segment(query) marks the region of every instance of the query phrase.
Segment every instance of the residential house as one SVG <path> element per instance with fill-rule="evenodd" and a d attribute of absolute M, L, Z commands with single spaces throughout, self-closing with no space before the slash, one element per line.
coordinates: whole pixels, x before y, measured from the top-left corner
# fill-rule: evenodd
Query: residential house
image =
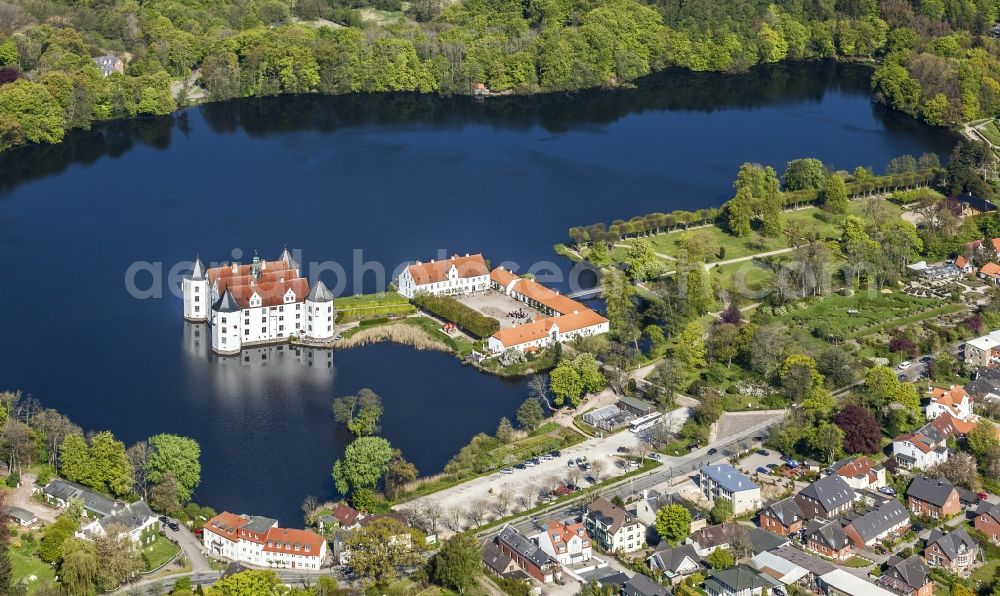
<path fill-rule="evenodd" d="M 760 487 L 754 483 L 746 476 L 727 463 L 701 467 L 699 474 L 699 481 L 703 496 L 707 499 L 714 502 L 718 497 L 732 501 L 734 514 L 738 515 L 746 511 L 755 510 L 761 506 L 761 498 Z"/>
<path fill-rule="evenodd" d="M 965 385 L 965 390 L 971 395 L 973 399 L 986 400 L 1000 400 L 1000 367 L 984 368 L 977 369 L 972 382 Z"/>
<path fill-rule="evenodd" d="M 947 460 L 949 456 L 949 451 L 946 443 L 948 436 L 940 431 L 934 423 L 939 421 L 935 420 L 925 425 L 916 431 L 901 435 L 893 439 L 893 455 L 900 467 L 907 469 L 912 468 L 922 470 L 932 467 Z M 938 418 L 943 418 L 947 415 L 943 415 Z"/>
<path fill-rule="evenodd" d="M 734 523 L 726 523 L 713 526 L 709 526 L 695 532 L 692 532 L 685 541 L 685 544 L 693 545 L 697 553 L 701 557 L 706 557 L 713 551 L 720 548 L 729 548 L 730 544 L 730 538 L 733 529 Z"/>
<path fill-rule="evenodd" d="M 604 587 L 610 587 L 615 589 L 615 594 L 620 594 L 623 587 L 630 579 L 629 575 L 623 572 L 618 572 L 611 575 L 601 577 L 597 579 L 598 584 Z"/>
<path fill-rule="evenodd" d="M 671 547 L 664 541 L 647 559 L 650 569 L 661 572 L 667 577 L 671 579 L 688 575 L 701 569 L 700 561 L 701 559 L 693 545 L 686 544 L 675 547 Z"/>
<path fill-rule="evenodd" d="M 898 499 L 892 499 L 885 502 L 872 511 L 853 517 L 843 529 L 856 548 L 863 548 L 904 533 L 910 526 L 910 514 Z"/>
<path fill-rule="evenodd" d="M 622 596 L 669 596 L 670 593 L 668 589 L 652 580 L 652 579 L 642 574 L 636 574 L 625 583 L 622 589 Z"/>
<path fill-rule="evenodd" d="M 971 194 L 970 192 L 966 192 L 950 198 L 960 207 L 962 216 L 979 215 L 985 213 L 990 213 L 996 211 L 997 207 L 989 201 Z"/>
<path fill-rule="evenodd" d="M 816 518 L 809 522 L 805 530 L 805 544 L 806 548 L 827 557 L 840 561 L 846 560 L 853 555 L 853 546 L 851 542 L 839 521 Z"/>
<path fill-rule="evenodd" d="M 521 572 L 513 558 L 502 551 L 496 541 L 488 541 L 484 546 L 482 552 L 482 560 L 485 567 L 494 575 L 500 577 L 512 577 Z"/>
<path fill-rule="evenodd" d="M 934 584 L 929 569 L 922 558 L 918 555 L 913 555 L 906 559 L 902 559 L 894 556 L 889 559 L 885 570 L 879 579 L 879 583 L 882 588 L 903 596 L 932 596 L 934 591 Z"/>
<path fill-rule="evenodd" d="M 965 436 L 975 428 L 976 424 L 975 420 L 966 420 L 960 419 L 952 415 L 948 412 L 944 412 L 926 425 L 933 428 L 947 439 L 948 438 Z"/>
<path fill-rule="evenodd" d="M 924 551 L 924 558 L 930 565 L 944 567 L 956 573 L 967 570 L 976 560 L 979 550 L 978 544 L 964 529 L 958 529 L 947 533 L 935 528 L 930 531 Z"/>
<path fill-rule="evenodd" d="M 974 419 L 973 408 L 973 399 L 962 386 L 953 386 L 948 389 L 932 388 L 930 402 L 925 408 L 925 415 L 928 420 L 933 420 L 946 413 L 957 419 L 965 421 L 970 421 Z"/>
<path fill-rule="evenodd" d="M 958 492 L 952 484 L 945 479 L 933 479 L 922 476 L 914 478 L 905 494 L 909 510 L 919 516 L 935 519 L 949 517 L 958 513 L 961 509 L 960 498 Z"/>
<path fill-rule="evenodd" d="M 544 552 L 558 561 L 561 565 L 571 565 L 588 561 L 592 558 L 592 552 L 591 541 L 582 522 L 571 523 L 564 521 L 551 521 L 545 531 L 537 535 L 534 540 Z"/>
<path fill-rule="evenodd" d="M 320 570 L 327 553 L 327 541 L 321 536 L 310 531 L 279 528 L 276 520 L 260 516 L 237 515 L 229 512 L 222 512 L 207 522 L 203 527 L 202 544 L 209 553 L 236 561 L 267 567 Z"/>
<path fill-rule="evenodd" d="M 604 550 L 608 552 L 630 552 L 642 548 L 645 544 L 645 537 L 646 527 L 635 516 L 624 509 L 613 504 L 602 497 L 597 499 L 588 505 L 584 514 L 583 519 L 586 530 L 593 541 Z"/>
<path fill-rule="evenodd" d="M 795 498 L 806 519 L 811 519 L 819 517 L 826 518 L 834 516 L 851 508 L 855 498 L 855 493 L 843 478 L 835 473 L 818 480 L 799 492 Z"/>
<path fill-rule="evenodd" d="M 4 513 L 7 517 L 16 522 L 23 527 L 29 527 L 33 525 L 37 522 L 37 516 L 33 513 L 23 508 L 11 506 L 4 509 Z"/>
<path fill-rule="evenodd" d="M 995 330 L 983 336 L 969 340 L 965 343 L 964 354 L 964 359 L 967 364 L 974 367 L 986 367 L 1000 361 L 1000 330 Z M 999 269 L 989 267 L 990 274 L 985 277 L 991 281 L 996 280 Z M 990 264 L 988 263 L 980 272 L 982 277 Z"/>
<path fill-rule="evenodd" d="M 974 523 L 974 527 L 978 530 L 986 534 L 994 542 L 1000 543 L 1000 504 L 996 505 L 991 505 L 984 503 L 976 517 Z"/>
<path fill-rule="evenodd" d="M 512 559 L 514 563 L 530 576 L 543 583 L 550 583 L 561 576 L 559 563 L 530 540 L 522 535 L 509 525 L 505 525 L 494 540 L 500 551 Z"/>
<path fill-rule="evenodd" d="M 753 554 L 773 550 L 789 544 L 789 539 L 756 527 L 750 527 L 748 535 L 751 545 L 751 550 Z M 740 526 L 741 529 L 745 530 L 747 526 Z"/>
<path fill-rule="evenodd" d="M 656 406 L 644 400 L 626 396 L 619 398 L 617 404 L 618 408 L 622 410 L 630 413 L 637 417 L 641 417 L 656 412 Z"/>
<path fill-rule="evenodd" d="M 805 522 L 805 515 L 794 496 L 764 506 L 758 515 L 759 526 L 763 529 L 782 536 L 787 536 L 797 533 L 802 530 Z"/>
<path fill-rule="evenodd" d="M 343 529 L 352 529 L 360 526 L 359 521 L 364 517 L 363 514 L 345 503 L 340 502 L 336 505 L 330 515 L 338 526 Z"/>
<path fill-rule="evenodd" d="M 960 276 L 963 272 L 953 264 L 949 263 L 928 264 L 923 261 L 908 266 L 909 269 L 916 271 L 919 276 L 925 280 L 932 282 L 940 282 L 950 280 Z"/>
<path fill-rule="evenodd" d="M 967 274 L 976 273 L 976 268 L 972 262 L 964 255 L 959 255 L 955 260 L 955 265 L 962 273 Z"/>
<path fill-rule="evenodd" d="M 760 575 L 756 570 L 749 566 L 741 564 L 727 569 L 712 571 L 704 583 L 704 589 L 711 596 L 760 596 L 764 590 L 770 588 L 771 584 Z"/>
<path fill-rule="evenodd" d="M 830 468 L 831 472 L 841 476 L 849 486 L 856 491 L 873 490 L 886 486 L 886 476 L 884 467 L 876 464 L 866 456 L 848 458 L 834 463 Z"/>
<path fill-rule="evenodd" d="M 707 525 L 705 516 L 692 504 L 675 494 L 668 494 L 664 495 L 653 489 L 643 491 L 643 497 L 632 505 L 630 511 L 638 518 L 640 522 L 648 528 L 654 526 L 657 512 L 664 507 L 675 504 L 683 506 L 691 513 L 692 519 L 689 531 L 693 532 L 702 529 Z"/>
<path fill-rule="evenodd" d="M 108 54 L 93 58 L 93 62 L 96 64 L 102 75 L 106 77 L 114 73 L 124 74 L 124 63 L 121 58 L 113 54 Z"/>
<path fill-rule="evenodd" d="M 81 528 L 76 536 L 86 539 L 91 539 L 107 535 L 109 530 L 117 527 L 128 534 L 132 541 L 141 546 L 149 545 L 158 539 L 160 530 L 160 523 L 158 518 L 150 509 L 143 499 L 118 509 L 110 515 L 92 522 Z"/>
<path fill-rule="evenodd" d="M 79 484 L 61 479 L 53 479 L 40 491 L 47 502 L 60 508 L 65 508 L 72 500 L 81 500 L 85 515 L 98 518 L 110 515 L 118 508 L 125 505 Z"/>
<path fill-rule="evenodd" d="M 827 596 L 893 596 L 893 593 L 842 569 L 838 568 L 818 578 L 817 582 Z"/>

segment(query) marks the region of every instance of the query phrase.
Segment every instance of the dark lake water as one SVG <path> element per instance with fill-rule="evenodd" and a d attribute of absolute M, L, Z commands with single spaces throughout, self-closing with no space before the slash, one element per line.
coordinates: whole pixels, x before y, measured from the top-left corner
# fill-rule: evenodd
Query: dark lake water
<path fill-rule="evenodd" d="M 286 243 L 306 262 L 332 262 L 306 269 L 342 293 L 369 290 L 404 260 L 480 250 L 495 264 L 508 261 L 524 271 L 541 260 L 564 266 L 550 252 L 568 227 L 659 211 L 719 205 L 731 196 L 731 183 L 740 162 L 757 161 L 782 169 L 787 160 L 810 155 L 841 168 L 871 165 L 879 170 L 899 154 L 949 153 L 956 137 L 870 103 L 868 68 L 821 63 L 761 68 L 737 77 L 668 71 L 639 82 L 637 89 L 470 102 L 467 98 L 399 96 L 285 97 L 202 106 L 172 118 L 106 123 L 56 146 L 27 148 L 0 156 L 0 244 L 8 258 L 8 274 L 0 278 L 4 315 L 0 345 L 0 388 L 21 389 L 69 415 L 87 430 L 109 429 L 129 443 L 163 431 L 193 436 L 203 446 L 203 480 L 195 499 L 217 508 L 273 516 L 289 526 L 300 523 L 299 505 L 306 495 L 334 496 L 329 470 L 348 439 L 335 429 L 329 407 L 334 397 L 368 386 L 383 396 L 386 410 L 382 433 L 425 473 L 438 473 L 449 457 L 476 432 L 491 430 L 525 398 L 525 383 L 501 381 L 464 368 L 446 355 L 387 345 L 334 352 L 253 351 L 249 360 L 209 358 L 195 336 L 199 329 L 181 323 L 181 301 L 169 291 L 168 273 L 196 255 L 213 262 L 231 259 L 234 250 L 274 258 Z M 138 286 L 162 283 L 161 298 L 138 299 L 127 288 L 126 273 L 141 261 L 155 272 L 137 275 Z"/>

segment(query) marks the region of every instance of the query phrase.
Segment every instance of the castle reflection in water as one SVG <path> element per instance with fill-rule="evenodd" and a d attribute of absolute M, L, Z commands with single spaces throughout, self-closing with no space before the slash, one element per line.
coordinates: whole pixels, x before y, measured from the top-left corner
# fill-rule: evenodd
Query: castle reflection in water
<path fill-rule="evenodd" d="M 219 394 L 225 397 L 258 393 L 265 387 L 268 394 L 296 395 L 307 387 L 310 391 L 321 390 L 332 390 L 336 369 L 333 364 L 333 350 L 312 348 L 285 344 L 245 348 L 237 355 L 221 356 L 214 353 L 211 348 L 210 328 L 203 324 L 184 322 L 182 338 L 185 365 L 192 378 L 202 379 L 214 385 Z"/>

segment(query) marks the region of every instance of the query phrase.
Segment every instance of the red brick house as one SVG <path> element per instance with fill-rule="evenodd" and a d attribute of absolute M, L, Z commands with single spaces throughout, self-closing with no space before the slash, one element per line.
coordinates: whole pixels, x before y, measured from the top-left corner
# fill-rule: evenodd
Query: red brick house
<path fill-rule="evenodd" d="M 955 530 L 946 534 L 937 529 L 933 529 L 928 538 L 924 553 L 925 560 L 931 565 L 946 568 L 956 573 L 969 569 L 976 561 L 979 551 L 979 545 L 962 529 Z"/>
<path fill-rule="evenodd" d="M 758 516 L 759 526 L 763 529 L 778 535 L 785 536 L 801 531 L 805 521 L 803 513 L 794 497 L 787 498 L 767 505 L 760 511 Z"/>
<path fill-rule="evenodd" d="M 840 523 L 836 520 L 832 521 L 820 518 L 811 521 L 806 528 L 806 548 L 827 557 L 840 561 L 848 560 L 853 554 L 853 546 Z"/>
<path fill-rule="evenodd" d="M 978 530 L 984 533 L 994 542 L 1000 543 L 1000 505 L 994 505 L 981 509 L 974 522 L 974 527 Z"/>
<path fill-rule="evenodd" d="M 889 559 L 887 567 L 878 583 L 889 591 L 906 596 L 932 596 L 934 591 L 934 584 L 929 574 L 930 570 L 919 555 L 914 555 L 904 560 L 894 556 Z"/>
<path fill-rule="evenodd" d="M 959 493 L 951 483 L 944 479 L 933 479 L 925 477 L 917 477 L 911 483 L 906 492 L 907 504 L 910 511 L 919 516 L 937 519 L 953 516 L 961 511 L 961 505 Z"/>

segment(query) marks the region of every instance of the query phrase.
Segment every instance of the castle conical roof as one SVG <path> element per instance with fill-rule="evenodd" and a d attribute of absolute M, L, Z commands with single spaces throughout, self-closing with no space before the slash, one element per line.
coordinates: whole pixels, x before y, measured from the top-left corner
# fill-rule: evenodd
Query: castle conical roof
<path fill-rule="evenodd" d="M 190 279 L 197 281 L 204 281 L 206 278 L 206 269 L 200 260 L 200 258 L 196 257 L 196 261 L 194 263 Z"/>
<path fill-rule="evenodd" d="M 316 284 L 314 284 L 307 297 L 309 301 L 318 303 L 325 302 L 329 302 L 334 300 L 334 296 L 332 294 L 321 280 L 317 280 Z"/>
<path fill-rule="evenodd" d="M 283 261 L 288 265 L 289 269 L 299 269 L 300 267 L 299 263 L 294 259 L 290 251 L 285 247 L 280 255 L 279 260 Z"/>
<path fill-rule="evenodd" d="M 223 294 L 213 306 L 213 311 L 222 313 L 237 312 L 242 310 L 240 306 L 235 298 L 228 288 L 227 288 Z"/>

